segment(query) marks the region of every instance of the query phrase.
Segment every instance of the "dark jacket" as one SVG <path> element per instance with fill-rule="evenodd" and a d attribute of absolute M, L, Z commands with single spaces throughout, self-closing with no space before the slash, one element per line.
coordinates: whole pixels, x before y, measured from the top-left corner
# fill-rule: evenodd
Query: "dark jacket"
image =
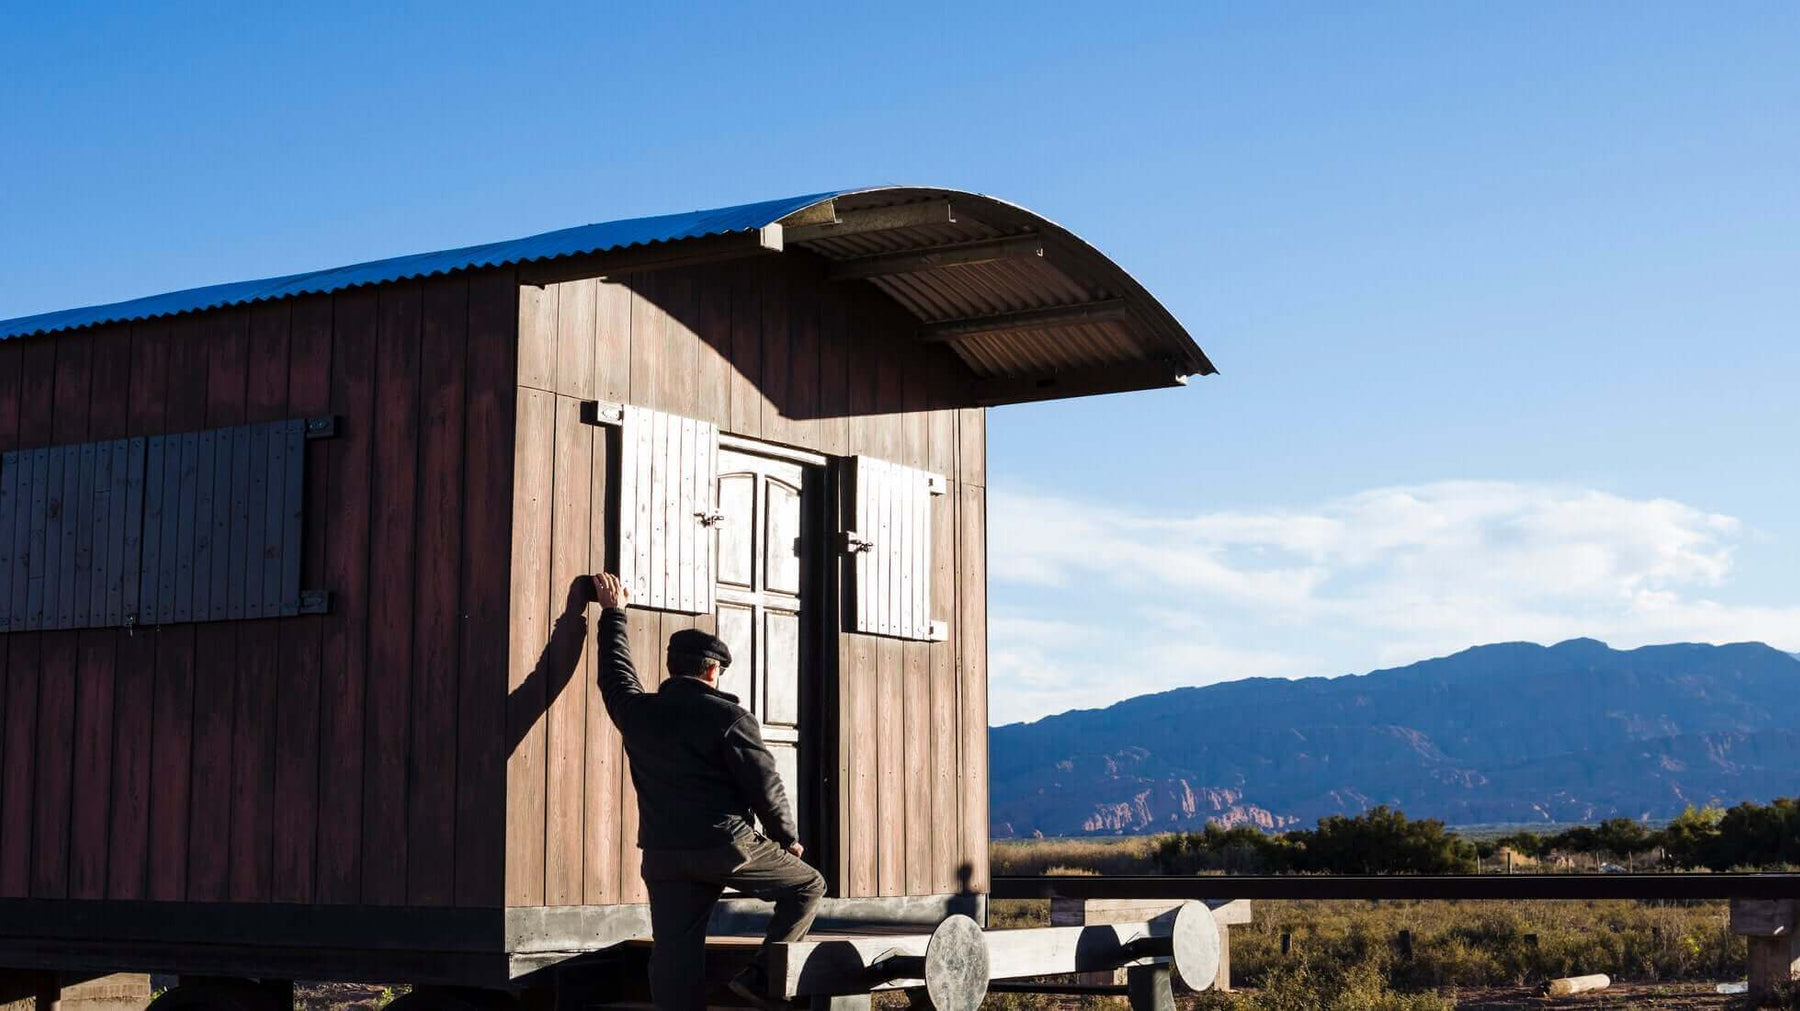
<path fill-rule="evenodd" d="M 598 637 L 601 650 L 599 681 L 605 705 L 623 738 L 639 806 L 639 847 L 646 849 L 699 849 L 730 842 L 749 831 L 752 815 L 760 821 L 764 836 L 784 847 L 798 840 L 796 824 L 773 758 L 762 739 L 757 718 L 739 705 L 737 698 L 690 677 L 673 677 L 654 693 L 645 693 L 635 670 L 628 645 L 626 613 L 620 608 L 607 608 L 601 614 Z"/>

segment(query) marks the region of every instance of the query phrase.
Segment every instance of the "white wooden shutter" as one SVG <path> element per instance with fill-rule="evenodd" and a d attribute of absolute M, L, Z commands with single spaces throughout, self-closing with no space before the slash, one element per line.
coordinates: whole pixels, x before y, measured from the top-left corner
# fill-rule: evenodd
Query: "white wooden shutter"
<path fill-rule="evenodd" d="M 855 631 L 915 640 L 939 640 L 945 637 L 945 624 L 932 621 L 931 496 L 947 491 L 944 477 L 866 455 L 851 458 L 852 529 L 844 537 L 852 562 L 851 588 Z"/>
<path fill-rule="evenodd" d="M 623 407 L 619 510 L 619 564 L 621 580 L 630 588 L 633 605 L 692 614 L 711 613 L 714 607 L 712 530 L 719 518 L 713 501 L 718 449 L 718 427 L 710 423 L 632 406 Z"/>

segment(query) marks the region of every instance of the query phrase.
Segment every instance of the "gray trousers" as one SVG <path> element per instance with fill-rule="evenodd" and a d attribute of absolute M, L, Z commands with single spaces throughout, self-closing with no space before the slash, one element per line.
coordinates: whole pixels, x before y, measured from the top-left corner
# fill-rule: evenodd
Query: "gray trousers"
<path fill-rule="evenodd" d="M 752 834 L 726 845 L 696 850 L 644 850 L 641 870 L 649 892 L 653 940 L 649 979 L 655 1007 L 664 1011 L 697 1011 L 705 1006 L 705 942 L 711 913 L 726 886 L 747 896 L 772 901 L 775 906 L 757 962 L 767 970 L 768 943 L 801 940 L 810 928 L 826 886 L 816 870 L 763 836 Z"/>

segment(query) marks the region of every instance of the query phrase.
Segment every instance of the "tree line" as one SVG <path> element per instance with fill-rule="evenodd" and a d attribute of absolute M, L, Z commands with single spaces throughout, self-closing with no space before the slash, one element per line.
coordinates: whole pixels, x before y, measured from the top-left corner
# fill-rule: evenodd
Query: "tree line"
<path fill-rule="evenodd" d="M 1563 855 L 1633 861 L 1644 855 L 1666 869 L 1701 868 L 1717 871 L 1770 868 L 1800 864 L 1800 798 L 1780 798 L 1768 804 L 1743 803 L 1730 808 L 1692 806 L 1659 828 L 1628 818 L 1609 819 L 1593 826 L 1577 826 L 1550 833 L 1519 831 L 1492 838 L 1466 839 L 1435 819 L 1409 820 L 1404 813 L 1382 805 L 1355 816 L 1334 815 L 1320 819 L 1315 828 L 1269 834 L 1249 825 L 1226 829 L 1210 822 L 1202 831 L 1171 834 L 1160 839 L 1154 855 L 1163 873 L 1180 874 L 1219 870 L 1229 873 L 1428 874 L 1470 873 L 1505 850 L 1539 861 Z"/>
<path fill-rule="evenodd" d="M 1653 854 L 1662 864 L 1677 868 L 1702 868 L 1718 872 L 1800 865 L 1800 798 L 1779 798 L 1767 804 L 1743 803 L 1730 808 L 1688 806 L 1682 813 L 1658 829 L 1628 818 L 1608 819 L 1595 826 L 1577 826 L 1554 833 L 1516 832 L 1482 843 L 1493 853 L 1504 847 L 1538 860 L 1558 854 L 1600 853 L 1618 860 Z"/>

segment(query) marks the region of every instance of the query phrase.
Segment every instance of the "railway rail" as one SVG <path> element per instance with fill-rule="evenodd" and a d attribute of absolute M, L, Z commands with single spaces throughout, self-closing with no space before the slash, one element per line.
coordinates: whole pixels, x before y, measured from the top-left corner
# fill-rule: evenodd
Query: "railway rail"
<path fill-rule="evenodd" d="M 990 894 L 993 899 L 1039 899 L 1056 897 L 1077 899 L 1346 900 L 1405 899 L 1434 900 L 1595 900 L 1599 899 L 1756 900 L 1800 899 L 1800 874 L 1669 873 L 1665 874 L 1533 874 L 1389 875 L 994 876 Z"/>

